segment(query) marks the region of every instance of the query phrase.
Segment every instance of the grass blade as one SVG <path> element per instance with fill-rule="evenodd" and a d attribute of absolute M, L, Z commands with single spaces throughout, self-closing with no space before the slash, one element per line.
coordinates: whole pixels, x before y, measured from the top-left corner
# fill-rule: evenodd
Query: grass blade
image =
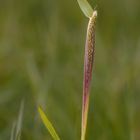
<path fill-rule="evenodd" d="M 46 115 L 45 114 L 43 110 L 42 111 L 41 107 L 38 107 L 38 111 L 39 113 L 43 123 L 48 130 L 51 135 L 52 136 L 54 140 L 60 140 L 60 139 L 53 126 Z"/>
<path fill-rule="evenodd" d="M 16 123 L 14 121 L 11 132 L 10 140 L 15 140 L 15 135 Z"/>
<path fill-rule="evenodd" d="M 93 11 L 92 7 L 90 5 L 87 0 L 77 0 L 81 9 L 85 15 L 85 16 L 89 18 L 92 17 Z"/>
<path fill-rule="evenodd" d="M 14 122 L 12 128 L 11 133 L 10 140 L 20 140 L 21 133 L 22 123 L 23 116 L 24 106 L 24 101 L 22 101 L 20 107 L 18 118 L 18 120 Z"/>
<path fill-rule="evenodd" d="M 23 116 L 24 106 L 24 101 L 22 101 L 20 107 L 18 119 L 17 121 L 16 132 L 15 140 L 20 140 L 21 133 L 22 123 Z"/>

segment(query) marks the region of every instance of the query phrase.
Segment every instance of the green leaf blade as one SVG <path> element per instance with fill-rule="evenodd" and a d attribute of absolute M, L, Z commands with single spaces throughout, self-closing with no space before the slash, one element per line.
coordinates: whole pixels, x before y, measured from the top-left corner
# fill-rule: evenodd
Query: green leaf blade
<path fill-rule="evenodd" d="M 87 0 L 77 0 L 81 9 L 85 15 L 86 17 L 90 18 L 92 16 L 93 12 L 93 10 L 91 6 L 88 2 Z"/>
<path fill-rule="evenodd" d="M 21 134 L 22 122 L 23 118 L 24 106 L 24 99 L 21 103 L 18 117 L 16 129 L 16 140 L 20 140 Z"/>
<path fill-rule="evenodd" d="M 38 107 L 38 111 L 42 120 L 43 123 L 48 130 L 51 135 L 52 136 L 54 140 L 60 140 L 60 139 L 54 128 L 52 124 L 49 120 L 47 116 L 46 116 L 44 112 L 41 108 L 42 107 Z"/>

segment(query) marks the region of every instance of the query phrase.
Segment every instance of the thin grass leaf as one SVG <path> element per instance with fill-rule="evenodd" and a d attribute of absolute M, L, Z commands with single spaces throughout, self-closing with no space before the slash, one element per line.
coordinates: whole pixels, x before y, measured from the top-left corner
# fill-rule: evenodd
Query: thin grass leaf
<path fill-rule="evenodd" d="M 16 123 L 14 121 L 11 132 L 10 140 L 15 140 L 15 133 L 16 127 Z"/>
<path fill-rule="evenodd" d="M 20 107 L 19 114 L 17 122 L 16 131 L 15 140 L 20 140 L 21 133 L 22 123 L 23 116 L 24 106 L 24 101 L 22 101 Z"/>
<path fill-rule="evenodd" d="M 21 136 L 21 131 L 19 131 L 17 135 L 15 140 L 20 140 Z"/>
<path fill-rule="evenodd" d="M 43 110 L 42 111 L 41 107 L 38 107 L 38 111 L 39 113 L 43 123 L 48 130 L 51 135 L 52 136 L 54 140 L 60 140 L 60 139 L 53 126 L 46 115 L 45 114 Z"/>
<path fill-rule="evenodd" d="M 85 140 L 86 131 L 87 125 L 88 109 L 89 103 L 89 95 L 90 85 L 92 74 L 92 70 L 94 55 L 95 39 L 95 24 L 97 15 L 97 11 L 94 11 L 91 18 L 90 19 L 88 24 L 86 40 L 85 49 L 84 66 L 84 70 L 83 87 L 83 95 L 82 110 L 82 114 L 81 131 L 81 140 Z"/>
<path fill-rule="evenodd" d="M 85 15 L 85 16 L 89 18 L 92 17 L 93 11 L 93 10 L 91 6 L 88 2 L 87 0 L 77 0 L 81 9 Z"/>

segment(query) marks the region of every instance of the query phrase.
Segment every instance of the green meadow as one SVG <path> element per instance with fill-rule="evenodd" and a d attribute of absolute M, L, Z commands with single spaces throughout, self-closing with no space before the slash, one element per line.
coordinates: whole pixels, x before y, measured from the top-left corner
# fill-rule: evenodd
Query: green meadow
<path fill-rule="evenodd" d="M 77 0 L 0 0 L 0 140 L 52 140 L 51 135 L 42 122 L 37 107 L 41 106 L 57 132 L 61 140 L 80 140 L 81 130 L 81 123 L 82 101 L 84 54 L 85 42 L 88 20 L 84 15 L 79 7 Z M 96 27 L 95 52 L 91 85 L 90 90 L 90 98 L 87 128 L 86 140 L 140 140 L 140 0 L 89 0 L 89 2 L 98 12 Z"/>

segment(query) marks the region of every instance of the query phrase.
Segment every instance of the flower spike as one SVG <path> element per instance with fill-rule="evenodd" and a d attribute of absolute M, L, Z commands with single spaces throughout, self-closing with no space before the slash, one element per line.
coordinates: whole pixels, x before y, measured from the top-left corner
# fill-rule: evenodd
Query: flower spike
<path fill-rule="evenodd" d="M 89 102 L 89 95 L 90 85 L 92 74 L 92 69 L 94 57 L 95 38 L 95 24 L 97 15 L 97 11 L 94 11 L 91 18 L 90 19 L 88 24 L 86 40 L 85 48 L 84 65 L 84 69 L 83 86 L 83 94 L 82 111 L 82 122 L 81 126 L 82 124 L 81 133 L 81 140 L 85 140 L 85 137 L 87 125 L 88 110 Z"/>

